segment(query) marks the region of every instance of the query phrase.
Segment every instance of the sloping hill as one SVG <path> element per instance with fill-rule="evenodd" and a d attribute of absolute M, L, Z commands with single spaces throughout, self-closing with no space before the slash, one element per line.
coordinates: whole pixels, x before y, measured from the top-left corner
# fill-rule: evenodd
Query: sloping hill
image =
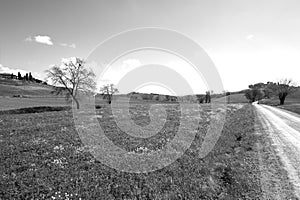
<path fill-rule="evenodd" d="M 213 98 L 212 101 L 216 103 L 220 102 L 235 103 L 249 103 L 249 100 L 247 100 L 244 94 L 245 93 L 235 93 L 237 94 L 232 94 L 228 96 L 224 96 L 219 98 Z"/>
<path fill-rule="evenodd" d="M 41 106 L 66 106 L 70 105 L 65 100 L 64 96 L 56 96 L 50 92 L 55 91 L 53 86 L 36 83 L 32 82 L 15 80 L 10 80 L 0 79 L 0 110 L 6 110 L 23 108 Z"/>
<path fill-rule="evenodd" d="M 28 81 L 10 80 L 0 79 L 0 96 L 12 97 L 15 96 L 54 96 L 50 93 L 54 90 L 53 86 L 29 82 Z"/>

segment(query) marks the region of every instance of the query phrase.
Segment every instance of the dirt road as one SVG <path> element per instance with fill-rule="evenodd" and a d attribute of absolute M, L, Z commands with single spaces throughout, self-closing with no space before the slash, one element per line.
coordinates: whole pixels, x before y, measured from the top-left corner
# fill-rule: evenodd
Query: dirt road
<path fill-rule="evenodd" d="M 290 199 L 286 193 L 293 192 L 296 197 L 300 199 L 300 116 L 291 112 L 265 105 L 254 104 L 257 112 L 257 119 L 256 124 L 259 130 L 258 133 L 271 139 L 269 145 L 267 143 L 263 144 L 258 144 L 262 175 L 263 190 L 265 194 L 265 199 Z M 270 146 L 269 150 L 266 150 L 267 146 Z M 287 170 L 282 173 L 282 169 Z M 267 151 L 269 155 L 265 155 Z M 286 173 L 286 178 L 283 174 Z M 265 149 L 263 152 L 262 149 Z"/>

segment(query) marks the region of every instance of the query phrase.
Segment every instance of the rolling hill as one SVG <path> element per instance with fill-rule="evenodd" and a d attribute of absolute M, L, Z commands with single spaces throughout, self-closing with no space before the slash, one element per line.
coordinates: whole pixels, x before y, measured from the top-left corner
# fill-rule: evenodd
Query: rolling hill
<path fill-rule="evenodd" d="M 26 96 L 30 97 L 33 96 L 53 96 L 50 92 L 54 91 L 54 87 L 49 85 L 41 84 L 25 81 L 16 80 L 4 79 L 0 79 L 0 96 L 5 97 L 22 96 Z"/>

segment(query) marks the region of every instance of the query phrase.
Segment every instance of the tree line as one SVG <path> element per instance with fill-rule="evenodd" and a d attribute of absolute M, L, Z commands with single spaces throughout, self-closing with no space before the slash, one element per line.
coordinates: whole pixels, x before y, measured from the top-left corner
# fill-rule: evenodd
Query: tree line
<path fill-rule="evenodd" d="M 80 108 L 79 97 L 79 93 L 87 93 L 95 95 L 97 94 L 95 91 L 96 88 L 95 75 L 93 71 L 85 66 L 85 61 L 82 59 L 76 57 L 67 61 L 63 61 L 61 64 L 52 66 L 49 70 L 46 70 L 47 76 L 51 80 L 53 85 L 55 85 L 55 93 L 65 95 L 67 101 L 73 99 L 78 109 Z M 112 96 L 120 91 L 112 84 L 108 84 L 101 87 L 99 92 L 108 102 L 110 104 L 112 100 Z M 211 95 L 212 91 L 207 91 L 205 95 L 197 95 L 196 97 L 199 103 L 211 103 Z M 162 97 L 162 95 L 154 94 L 137 94 L 142 96 L 140 98 L 145 99 L 160 100 Z M 174 101 L 178 100 L 176 97 L 165 95 L 165 101 Z M 134 93 L 129 94 L 133 97 L 138 98 Z"/>
<path fill-rule="evenodd" d="M 276 95 L 279 99 L 280 105 L 283 105 L 287 96 L 292 93 L 296 91 L 296 86 L 291 79 L 282 79 L 281 81 L 275 82 L 259 83 L 257 83 L 253 85 L 249 85 L 249 90 L 248 88 L 245 92 L 245 96 L 251 103 L 257 101 L 270 98 Z"/>
<path fill-rule="evenodd" d="M 29 81 L 39 83 L 47 84 L 47 83 L 43 81 L 33 77 L 31 72 L 27 73 L 26 73 L 23 77 L 19 71 L 17 75 L 15 75 L 12 73 L 10 78 L 13 79 L 15 79 L 25 81 Z"/>
<path fill-rule="evenodd" d="M 96 86 L 95 77 L 96 77 L 92 69 L 88 69 L 85 65 L 85 61 L 77 57 L 73 59 L 69 59 L 69 61 L 64 61 L 59 65 L 53 65 L 50 69 L 46 71 L 48 77 L 56 87 L 56 94 L 64 93 L 67 100 L 74 100 L 78 109 L 80 108 L 78 97 L 78 93 L 87 93 L 95 95 Z M 249 89 L 245 90 L 245 95 L 247 99 L 251 102 L 258 101 L 265 98 L 269 98 L 272 96 L 278 96 L 281 105 L 284 104 L 286 97 L 295 90 L 295 86 L 291 79 L 283 79 L 277 82 L 257 83 L 253 85 L 249 85 Z M 118 91 L 113 84 L 109 84 L 101 87 L 99 91 L 108 102 L 110 104 L 112 100 L 112 96 Z M 210 103 L 212 91 L 207 91 L 205 95 L 196 95 L 196 98 L 199 103 Z M 31 73 L 27 74 L 22 79 L 28 80 L 32 80 Z M 225 96 L 231 95 L 230 93 L 226 91 Z M 20 74 L 18 74 L 18 78 L 21 78 Z"/>

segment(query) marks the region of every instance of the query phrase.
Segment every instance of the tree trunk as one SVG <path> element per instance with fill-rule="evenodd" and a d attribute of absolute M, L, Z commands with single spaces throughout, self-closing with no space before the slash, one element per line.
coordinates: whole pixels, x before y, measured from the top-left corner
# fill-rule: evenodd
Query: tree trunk
<path fill-rule="evenodd" d="M 108 95 L 108 103 L 111 104 L 112 96 L 113 95 Z"/>
<path fill-rule="evenodd" d="M 280 105 L 284 105 L 285 99 L 285 97 L 281 97 L 280 100 Z"/>
<path fill-rule="evenodd" d="M 284 105 L 285 99 L 287 95 L 288 94 L 283 94 L 279 96 L 280 101 L 280 105 Z"/>
<path fill-rule="evenodd" d="M 80 109 L 80 105 L 78 100 L 75 98 L 73 98 L 76 104 L 77 109 Z"/>

